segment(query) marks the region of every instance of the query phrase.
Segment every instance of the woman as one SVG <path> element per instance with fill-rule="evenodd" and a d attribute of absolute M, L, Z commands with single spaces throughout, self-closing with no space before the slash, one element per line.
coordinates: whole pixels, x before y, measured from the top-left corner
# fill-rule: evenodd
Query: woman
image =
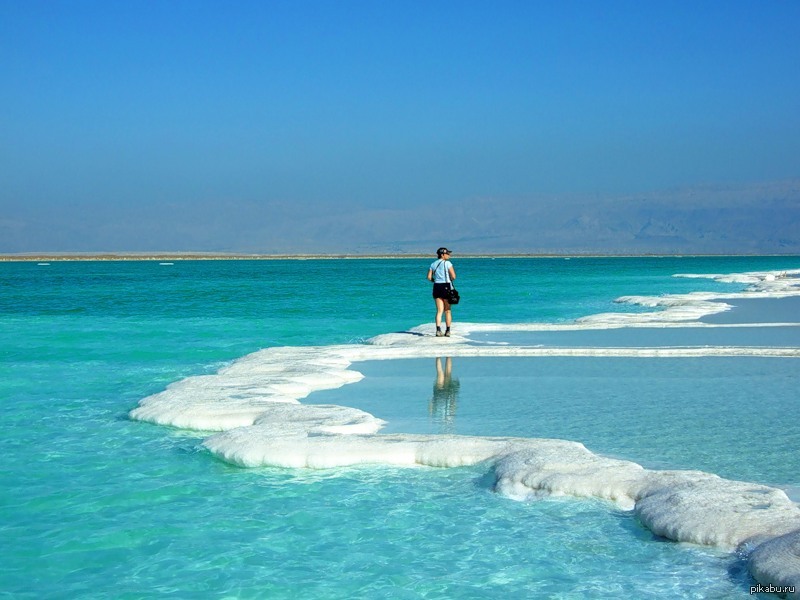
<path fill-rule="evenodd" d="M 436 305 L 436 336 L 441 337 L 442 335 L 449 337 L 452 319 L 451 308 L 449 301 L 449 294 L 451 287 L 451 282 L 457 278 L 453 266 L 449 260 L 451 251 L 445 247 L 441 247 L 437 251 L 438 260 L 432 263 L 427 274 L 427 279 L 433 283 L 433 295 Z M 441 331 L 441 322 L 443 312 L 445 316 L 446 329 L 443 335 Z"/>

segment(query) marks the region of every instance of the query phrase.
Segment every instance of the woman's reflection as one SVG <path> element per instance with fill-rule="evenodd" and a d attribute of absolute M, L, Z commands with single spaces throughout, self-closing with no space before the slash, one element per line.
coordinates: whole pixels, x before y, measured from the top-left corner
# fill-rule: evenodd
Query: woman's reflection
<path fill-rule="evenodd" d="M 444 359 L 444 367 L 441 358 L 436 357 L 435 361 L 436 369 L 436 377 L 433 387 L 433 395 L 429 404 L 429 413 L 432 419 L 439 422 L 441 433 L 453 433 L 455 429 L 455 416 L 460 385 L 459 380 L 452 377 L 452 359 L 448 357 Z"/>

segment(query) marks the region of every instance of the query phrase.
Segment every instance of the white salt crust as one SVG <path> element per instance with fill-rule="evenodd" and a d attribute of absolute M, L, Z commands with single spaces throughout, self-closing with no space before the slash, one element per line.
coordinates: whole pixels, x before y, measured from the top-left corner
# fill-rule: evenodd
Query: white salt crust
<path fill-rule="evenodd" d="M 483 463 L 495 473 L 495 491 L 518 500 L 555 495 L 605 499 L 634 512 L 639 520 L 656 534 L 672 540 L 748 551 L 750 572 L 763 585 L 800 587 L 800 509 L 781 490 L 760 485 L 728 480 L 700 471 L 650 471 L 635 463 L 595 455 L 578 442 L 559 440 L 378 433 L 385 422 L 361 410 L 333 405 L 301 405 L 298 401 L 314 391 L 334 388 L 360 380 L 364 376 L 348 367 L 356 361 L 440 356 L 445 344 L 449 356 L 800 356 L 800 348 L 691 347 L 687 348 L 542 348 L 470 345 L 466 335 L 475 331 L 514 331 L 588 329 L 640 326 L 723 326 L 697 323 L 697 318 L 729 308 L 721 299 L 800 296 L 800 270 L 794 271 L 698 276 L 750 284 L 747 291 L 735 294 L 691 294 L 653 298 L 624 298 L 619 301 L 664 308 L 654 313 L 593 315 L 569 324 L 458 324 L 464 334 L 445 339 L 423 334 L 431 325 L 420 326 L 405 333 L 380 335 L 364 345 L 271 348 L 243 357 L 214 375 L 187 378 L 144 400 L 129 415 L 134 419 L 189 429 L 221 432 L 207 438 L 202 444 L 219 459 L 244 467 L 328 468 L 362 464 L 379 464 L 412 467 L 455 467 Z"/>

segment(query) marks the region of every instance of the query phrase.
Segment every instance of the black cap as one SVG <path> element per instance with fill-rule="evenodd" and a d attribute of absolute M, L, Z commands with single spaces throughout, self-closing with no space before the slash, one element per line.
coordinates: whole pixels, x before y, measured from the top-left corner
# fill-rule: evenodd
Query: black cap
<path fill-rule="evenodd" d="M 437 251 L 437 255 L 440 256 L 444 254 L 452 254 L 452 251 L 451 251 L 445 247 L 440 247 Z"/>

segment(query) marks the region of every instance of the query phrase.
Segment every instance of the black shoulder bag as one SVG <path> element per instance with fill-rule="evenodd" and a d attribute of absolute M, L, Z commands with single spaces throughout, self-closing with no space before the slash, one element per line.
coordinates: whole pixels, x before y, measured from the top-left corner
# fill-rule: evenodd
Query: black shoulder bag
<path fill-rule="evenodd" d="M 454 305 L 460 303 L 460 296 L 459 292 L 455 289 L 451 280 L 450 279 L 449 273 L 446 267 L 446 261 L 442 260 L 440 263 L 440 265 L 444 264 L 445 268 L 445 276 L 446 282 L 450 284 L 448 299 L 449 304 Z M 437 268 L 438 271 L 438 265 Z"/>

